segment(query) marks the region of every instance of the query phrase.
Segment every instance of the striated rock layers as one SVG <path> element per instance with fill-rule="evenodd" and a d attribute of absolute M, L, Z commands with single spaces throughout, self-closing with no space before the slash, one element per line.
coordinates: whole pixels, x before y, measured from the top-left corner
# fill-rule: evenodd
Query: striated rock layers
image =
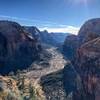
<path fill-rule="evenodd" d="M 66 67 L 65 65 L 65 69 L 67 69 L 67 71 L 65 70 L 64 74 L 65 80 L 66 78 L 65 87 L 70 86 L 71 89 L 70 89 L 73 94 L 73 100 L 99 100 L 100 98 L 100 18 L 96 19 L 93 19 L 86 22 L 82 27 L 79 32 L 78 37 L 77 35 L 79 43 L 77 48 L 76 51 L 78 53 L 73 54 L 76 55 L 74 60 L 73 61 L 73 65 L 74 67 L 72 71 L 71 69 L 71 73 L 74 73 L 75 75 L 69 73 L 69 72 L 68 66 Z M 70 77 L 72 80 L 73 84 L 68 84 Z M 66 88 L 67 89 L 66 91 L 70 90 L 67 88 Z M 68 77 L 69 74 L 69 79 Z"/>
<path fill-rule="evenodd" d="M 79 32 L 77 36 L 73 35 L 71 35 L 67 37 L 66 37 L 63 47 L 63 51 L 65 56 L 70 60 L 74 60 L 75 55 L 76 57 L 76 52 L 79 47 L 86 42 L 87 42 L 94 39 L 98 37 L 100 37 L 100 18 L 95 18 L 97 19 L 93 19 L 89 20 L 82 25 L 84 26 L 81 27 Z"/>
<path fill-rule="evenodd" d="M 92 40 L 82 45 L 79 49 L 77 53 L 77 58 L 75 64 L 76 69 L 79 74 L 81 78 L 82 83 L 82 87 L 79 93 L 80 94 L 76 94 L 75 98 L 77 98 L 77 99 L 74 100 L 81 100 L 83 97 L 83 100 L 99 100 L 100 98 L 100 37 L 97 38 Z M 80 98 L 78 98 L 77 97 L 77 95 L 81 95 L 80 96 Z"/>

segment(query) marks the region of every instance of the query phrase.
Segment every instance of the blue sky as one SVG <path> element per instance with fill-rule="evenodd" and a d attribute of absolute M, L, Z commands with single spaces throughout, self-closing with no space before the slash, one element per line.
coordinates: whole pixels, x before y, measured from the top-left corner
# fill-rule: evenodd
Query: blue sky
<path fill-rule="evenodd" d="M 79 29 L 80 26 L 87 20 L 92 18 L 96 18 L 100 17 L 100 0 L 0 0 L 0 19 L 14 20 L 18 22 L 23 25 L 34 25 L 40 28 L 41 30 L 46 29 L 50 31 L 55 31 L 60 32 L 58 31 L 67 32 L 71 32 L 76 34 L 76 33 Z"/>

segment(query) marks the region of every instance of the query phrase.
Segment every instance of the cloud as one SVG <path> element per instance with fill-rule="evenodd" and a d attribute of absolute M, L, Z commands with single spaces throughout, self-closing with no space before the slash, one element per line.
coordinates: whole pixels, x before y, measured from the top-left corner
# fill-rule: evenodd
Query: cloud
<path fill-rule="evenodd" d="M 46 30 L 49 32 L 57 32 L 70 33 L 77 35 L 80 28 L 79 27 L 69 26 L 66 25 L 66 28 L 65 26 L 63 27 L 53 28 L 55 27 L 51 28 L 49 27 L 39 28 L 41 31 Z"/>
<path fill-rule="evenodd" d="M 10 16 L 0 15 L 0 18 L 3 19 L 14 20 L 18 20 L 27 21 L 31 21 L 31 20 L 23 18 L 14 17 Z"/>
<path fill-rule="evenodd" d="M 14 20 L 22 21 L 33 22 L 41 23 L 49 25 L 56 25 L 58 24 L 51 21 L 45 21 L 36 19 L 32 19 L 22 18 L 11 16 L 0 15 L 0 17 L 1 19 Z"/>
<path fill-rule="evenodd" d="M 41 31 L 46 30 L 49 32 L 57 32 L 70 33 L 77 35 L 79 30 L 79 27 L 70 26 L 62 24 L 60 24 L 50 21 L 46 21 L 34 19 L 21 18 L 17 17 L 10 16 L 0 15 L 0 19 L 8 20 L 17 21 L 23 23 L 25 24 L 23 25 L 35 25 L 41 28 L 39 28 Z"/>

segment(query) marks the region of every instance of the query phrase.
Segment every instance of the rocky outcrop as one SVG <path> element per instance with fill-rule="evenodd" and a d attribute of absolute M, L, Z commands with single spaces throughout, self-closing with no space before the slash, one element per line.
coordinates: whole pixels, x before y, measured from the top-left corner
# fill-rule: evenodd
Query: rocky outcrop
<path fill-rule="evenodd" d="M 81 78 L 82 82 L 81 81 L 82 86 L 81 90 L 77 93 L 75 94 L 74 98 L 77 98 L 74 100 L 81 100 L 79 99 L 87 100 L 99 100 L 100 98 L 100 87 L 99 83 L 100 85 L 99 79 L 100 81 L 100 20 L 99 18 L 97 19 L 93 19 L 86 22 L 82 27 L 79 32 L 79 36 L 78 34 L 80 40 L 79 40 L 81 44 L 78 50 L 77 51 L 75 62 L 75 68 L 79 74 Z M 78 98 L 77 99 L 78 95 L 80 95 L 80 97 Z"/>
<path fill-rule="evenodd" d="M 5 21 L 0 21 L 0 73 L 7 73 L 12 70 L 12 71 L 16 71 L 18 69 L 22 69 L 30 65 L 35 59 L 39 57 L 39 53 L 41 50 L 41 46 L 35 38 L 29 33 L 25 32 L 23 28 L 19 24 L 15 22 Z"/>
<path fill-rule="evenodd" d="M 63 75 L 64 84 L 67 95 L 71 93 L 72 92 L 77 90 L 76 80 L 77 76 L 77 73 L 74 68 L 72 64 L 71 63 L 70 61 L 68 64 L 67 63 L 65 67 L 64 68 L 64 72 L 63 70 L 64 76 Z"/>
<path fill-rule="evenodd" d="M 63 47 L 63 53 L 69 60 L 73 60 L 77 49 L 78 47 L 78 37 L 75 35 L 70 35 L 68 36 L 67 36 L 64 42 Z"/>
<path fill-rule="evenodd" d="M 93 19 L 86 22 L 82 27 L 79 32 L 79 35 L 77 36 L 78 40 L 78 44 L 79 43 L 77 48 L 76 53 L 73 54 L 76 55 L 72 63 L 73 63 L 73 69 L 71 69 L 71 66 L 65 66 L 64 71 L 64 77 L 65 81 L 64 85 L 67 93 L 67 95 L 69 91 L 71 92 L 72 90 L 72 96 L 73 100 L 99 100 L 100 98 L 100 66 L 100 20 L 99 18 L 97 19 Z M 71 82 L 69 78 L 68 80 L 68 75 L 70 79 L 71 77 Z M 71 88 L 69 87 L 75 87 L 73 88 L 69 89 Z M 74 73 L 75 74 L 70 74 L 70 73 Z M 75 73 L 76 71 L 76 75 Z M 78 78 L 77 76 L 78 74 Z"/>
<path fill-rule="evenodd" d="M 86 22 L 82 27 L 79 32 L 79 33 L 78 37 L 79 35 L 80 46 L 77 51 L 75 62 L 75 68 L 79 74 L 81 78 L 81 82 L 82 86 L 80 91 L 74 95 L 74 99 L 77 100 L 82 100 L 80 99 L 87 100 L 99 100 L 100 98 L 100 80 L 99 82 L 100 78 L 100 18 L 97 19 L 93 19 Z M 80 96 L 79 98 L 77 97 Z"/>
<path fill-rule="evenodd" d="M 41 81 L 40 82 L 43 88 L 43 90 L 46 96 L 46 100 L 66 100 L 66 95 L 63 85 L 63 72 L 61 69 L 60 71 L 54 72 L 47 75 L 41 77 Z"/>
<path fill-rule="evenodd" d="M 45 30 L 43 31 L 41 31 L 37 28 L 33 26 L 32 27 L 30 26 L 31 27 L 25 26 L 24 25 L 25 30 L 33 35 L 33 37 L 34 37 L 40 41 L 41 41 L 41 42 L 44 47 L 47 46 L 51 45 L 49 46 L 53 45 L 54 46 L 56 42 L 51 35 L 52 34 L 47 33 L 49 32 Z"/>
<path fill-rule="evenodd" d="M 80 30 L 78 35 L 79 39 L 80 45 L 88 41 L 93 40 L 93 39 L 98 37 L 99 35 L 100 37 L 100 18 L 95 18 L 97 19 L 93 19 L 89 20 L 83 24 L 83 25 Z"/>
<path fill-rule="evenodd" d="M 36 39 L 34 40 L 38 40 L 39 43 L 40 39 L 40 31 L 37 27 L 33 26 L 23 26 L 24 30 L 27 31 L 27 32 L 32 34 L 32 36 Z"/>
<path fill-rule="evenodd" d="M 76 69 L 80 75 L 82 80 L 82 90 L 80 92 L 81 94 L 79 95 L 83 95 L 80 97 L 84 99 L 82 100 L 99 100 L 100 98 L 100 80 L 99 82 L 100 78 L 100 37 L 97 38 L 92 40 L 82 45 L 78 51 L 77 55 L 76 66 L 75 64 L 76 68 Z"/>
<path fill-rule="evenodd" d="M 77 97 L 76 99 L 74 95 L 76 95 L 76 93 L 80 93 L 82 88 L 81 78 L 79 74 L 76 70 L 74 66 L 72 65 L 70 61 L 65 65 L 63 72 L 63 82 L 64 88 L 66 92 L 66 100 L 82 100 L 84 99 L 80 98 L 80 95 L 75 96 Z"/>
<path fill-rule="evenodd" d="M 63 50 L 64 54 L 68 59 L 73 60 L 73 56 L 74 58 L 76 56 L 76 52 L 79 47 L 86 42 L 87 42 L 94 39 L 98 37 L 100 37 L 100 18 L 95 18 L 97 19 L 93 19 L 89 20 L 82 25 L 84 26 L 81 27 L 79 32 L 77 36 L 73 35 L 66 37 L 63 47 Z"/>

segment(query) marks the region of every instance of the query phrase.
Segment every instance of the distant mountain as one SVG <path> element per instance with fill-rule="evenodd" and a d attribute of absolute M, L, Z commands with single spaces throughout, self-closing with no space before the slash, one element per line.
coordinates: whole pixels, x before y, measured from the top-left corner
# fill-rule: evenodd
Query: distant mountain
<path fill-rule="evenodd" d="M 41 35 L 42 39 L 44 42 L 45 43 L 49 44 L 53 46 L 58 46 L 62 45 L 65 39 L 65 37 L 69 35 L 69 33 L 55 33 L 51 32 L 53 33 L 47 33 L 49 32 L 45 30 L 41 32 Z"/>
<path fill-rule="evenodd" d="M 53 46 L 57 46 L 57 42 L 53 39 L 52 35 L 50 33 L 49 34 L 47 30 L 43 30 L 45 31 L 41 31 L 40 34 L 41 39 L 42 43 L 46 44 L 47 45 Z"/>
<path fill-rule="evenodd" d="M 67 35 L 68 36 L 71 34 L 69 33 L 59 33 L 55 32 L 57 33 L 50 33 L 55 41 L 58 43 L 61 43 L 61 45 L 64 41 Z"/>
<path fill-rule="evenodd" d="M 41 42 L 46 45 L 51 46 L 56 46 L 56 47 L 63 44 L 64 41 L 66 36 L 67 36 L 71 33 L 49 33 L 47 30 L 41 31 L 37 28 L 33 26 L 32 27 L 26 26 L 23 27 L 25 28 L 27 32 L 31 33 L 34 37 L 38 37 Z"/>

